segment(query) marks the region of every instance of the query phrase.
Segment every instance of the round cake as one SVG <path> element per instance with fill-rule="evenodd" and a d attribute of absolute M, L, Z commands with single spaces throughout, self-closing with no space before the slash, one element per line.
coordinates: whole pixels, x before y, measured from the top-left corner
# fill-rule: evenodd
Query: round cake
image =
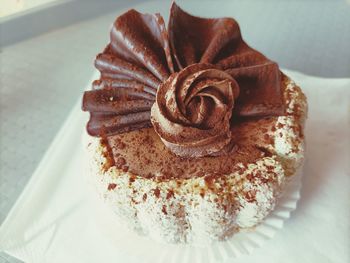
<path fill-rule="evenodd" d="M 168 28 L 160 15 L 142 14 L 132 9 L 118 17 L 112 26 L 109 43 L 102 53 L 96 55 L 95 66 L 100 72 L 100 78 L 92 83 L 92 89 L 84 93 L 82 109 L 90 112 L 85 141 L 89 158 L 89 172 L 97 192 L 115 213 L 119 220 L 134 230 L 161 242 L 182 243 L 205 243 L 230 237 L 239 230 L 256 226 L 273 210 L 286 184 L 303 162 L 304 156 L 304 137 L 303 132 L 307 111 L 306 99 L 300 88 L 288 77 L 281 72 L 277 64 L 249 46 L 242 39 L 238 23 L 232 18 L 207 19 L 191 16 L 174 3 L 171 7 Z"/>

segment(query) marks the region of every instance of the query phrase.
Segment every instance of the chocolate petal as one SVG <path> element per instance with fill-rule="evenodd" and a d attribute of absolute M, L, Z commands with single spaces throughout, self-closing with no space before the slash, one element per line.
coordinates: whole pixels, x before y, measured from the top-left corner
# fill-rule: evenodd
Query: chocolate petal
<path fill-rule="evenodd" d="M 236 53 L 235 53 L 228 55 L 219 61 L 216 65 L 222 69 L 226 69 L 244 67 L 256 65 L 263 64 L 269 61 L 265 56 L 258 52 L 250 48 L 245 51 L 238 52 L 240 51 L 236 50 Z"/>
<path fill-rule="evenodd" d="M 131 97 L 132 95 L 128 92 L 129 99 L 126 99 L 120 96 L 120 90 L 116 89 L 109 89 L 107 90 L 96 90 L 86 91 L 84 94 L 82 109 L 85 111 L 96 112 L 109 112 L 117 114 L 125 114 L 133 112 L 137 112 L 149 110 L 153 104 L 155 97 L 145 98 L 143 93 L 136 93 Z"/>
<path fill-rule="evenodd" d="M 116 115 L 96 113 L 92 112 L 89 121 L 87 125 L 87 130 L 90 135 L 95 136 L 101 136 L 101 134 L 106 134 L 110 135 L 115 134 L 127 132 L 140 129 L 147 127 L 151 127 L 150 116 L 150 111 L 146 111 L 144 112 L 140 112 L 123 115 Z"/>
<path fill-rule="evenodd" d="M 148 71 L 134 64 L 125 61 L 111 54 L 105 53 L 100 53 L 96 58 L 95 62 L 95 66 L 102 74 L 106 73 L 104 72 L 117 74 L 116 76 L 110 75 L 111 78 L 119 79 L 120 75 L 128 78 L 125 79 L 133 79 L 152 87 L 157 88 L 160 83 L 160 81 L 156 78 Z"/>
<path fill-rule="evenodd" d="M 92 90 L 107 88 L 126 88 L 124 89 L 130 88 L 131 90 L 136 88 L 144 92 L 153 96 L 154 97 L 156 96 L 156 92 L 157 90 L 152 87 L 145 85 L 142 83 L 132 80 L 122 79 L 114 80 L 116 79 L 105 78 L 101 78 L 103 79 L 95 80 L 92 85 L 93 86 Z"/>
<path fill-rule="evenodd" d="M 138 65 L 148 69 L 151 73 L 161 81 L 165 81 L 172 72 L 174 72 L 168 40 L 168 37 L 163 18 L 158 14 L 154 15 L 148 14 L 142 14 L 134 10 L 130 10 L 118 18 L 113 25 L 111 32 L 111 47 L 115 54 L 127 61 Z"/>
<path fill-rule="evenodd" d="M 108 135 L 126 132 L 151 126 L 150 119 L 150 110 L 154 102 L 155 96 L 144 91 L 143 86 L 137 85 L 133 86 L 128 83 L 122 83 L 125 87 L 105 87 L 101 89 L 96 89 L 84 92 L 82 110 L 90 112 L 90 119 L 87 126 L 87 130 L 90 135 L 97 136 Z"/>
<path fill-rule="evenodd" d="M 192 16 L 184 11 L 174 3 L 173 3 L 171 8 L 168 28 L 169 32 L 170 43 L 174 57 L 180 69 L 192 64 L 200 62 L 203 63 L 215 63 L 220 52 L 228 43 L 241 41 L 241 37 L 239 27 L 237 23 L 234 19 L 228 18 L 209 19 Z"/>
<path fill-rule="evenodd" d="M 240 116 L 259 117 L 284 115 L 284 104 L 282 98 L 280 82 L 281 84 L 281 74 L 276 63 L 272 62 L 266 62 L 265 64 L 231 69 L 226 70 L 238 83 L 240 87 L 240 95 L 236 102 L 234 110 L 234 114 Z"/>

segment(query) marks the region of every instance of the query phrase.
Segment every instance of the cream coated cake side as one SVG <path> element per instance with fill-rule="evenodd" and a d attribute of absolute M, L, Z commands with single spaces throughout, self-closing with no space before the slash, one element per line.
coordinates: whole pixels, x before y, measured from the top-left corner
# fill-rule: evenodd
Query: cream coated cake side
<path fill-rule="evenodd" d="M 130 163 L 139 161 L 137 156 L 128 154 L 121 158 L 116 157 L 117 165 L 110 165 L 109 154 L 110 150 L 103 139 L 86 135 L 84 140 L 87 148 L 89 169 L 93 184 L 104 201 L 109 205 L 121 222 L 125 223 L 128 227 L 159 241 L 175 243 L 181 242 L 194 243 L 208 243 L 214 240 L 220 240 L 230 236 L 241 229 L 253 227 L 261 222 L 273 209 L 288 180 L 303 163 L 304 155 L 304 139 L 303 130 L 307 112 L 307 104 L 306 99 L 300 88 L 288 77 L 284 76 L 281 84 L 286 113 L 282 116 L 266 118 L 261 120 L 241 123 L 233 127 L 231 136 L 237 136 L 243 150 L 245 145 L 255 144 L 261 150 L 261 154 L 256 154 L 251 159 L 235 157 L 230 173 L 209 173 L 205 170 L 191 176 L 182 177 L 178 173 L 173 176 L 162 175 L 159 167 L 155 167 L 155 174 L 137 174 Z M 119 147 L 113 154 L 120 154 L 128 148 L 122 141 L 133 133 L 144 134 L 146 139 L 151 134 L 156 143 L 161 143 L 159 139 L 152 128 L 143 129 L 120 135 L 116 135 Z M 143 154 L 142 148 L 148 144 L 138 144 Z M 246 153 L 234 152 L 238 155 Z"/>

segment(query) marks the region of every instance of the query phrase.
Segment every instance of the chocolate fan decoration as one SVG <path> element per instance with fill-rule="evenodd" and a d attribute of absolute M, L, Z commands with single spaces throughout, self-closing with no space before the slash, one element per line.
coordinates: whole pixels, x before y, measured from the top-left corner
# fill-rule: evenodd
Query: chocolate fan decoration
<path fill-rule="evenodd" d="M 167 31 L 163 18 L 159 15 L 142 14 L 134 10 L 130 10 L 117 18 L 113 25 L 110 35 L 110 42 L 103 52 L 96 57 L 95 64 L 102 76 L 93 83 L 93 89 L 84 93 L 82 109 L 90 112 L 90 119 L 87 125 L 87 132 L 93 136 L 111 135 L 153 126 L 165 144 L 177 155 L 189 157 L 196 157 L 214 154 L 227 148 L 230 143 L 230 118 L 236 116 L 265 117 L 282 115 L 284 111 L 280 85 L 280 73 L 278 65 L 247 45 L 242 39 L 238 23 L 232 18 L 205 19 L 189 15 L 173 3 L 171 8 L 169 22 Z M 196 138 L 187 134 L 174 136 L 174 130 L 204 135 Z M 215 138 L 220 138 L 221 145 L 211 145 Z M 220 124 L 226 133 L 216 133 Z"/>

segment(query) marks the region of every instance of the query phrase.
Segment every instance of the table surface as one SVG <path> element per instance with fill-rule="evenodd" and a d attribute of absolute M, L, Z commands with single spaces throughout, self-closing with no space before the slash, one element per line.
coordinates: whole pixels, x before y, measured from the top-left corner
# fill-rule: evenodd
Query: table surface
<path fill-rule="evenodd" d="M 100 51 L 108 40 L 110 25 L 116 16 L 129 7 L 124 7 L 96 17 L 67 26 L 3 47 L 0 56 L 0 98 L 1 102 L 0 115 L 1 122 L 0 153 L 0 223 L 2 222 L 33 172 L 65 119 L 71 108 L 81 95 L 82 91 L 94 70 L 93 61 L 96 53 Z M 319 1 L 232 1 L 228 2 L 220 1 L 226 8 L 204 1 L 192 12 L 198 16 L 211 5 L 213 6 L 213 16 L 234 16 L 240 23 L 243 35 L 247 42 L 274 60 L 279 62 L 280 66 L 300 71 L 307 74 L 328 77 L 350 77 L 350 50 L 348 46 L 350 42 L 350 1 Z M 151 1 L 135 6 L 138 10 L 150 12 L 160 11 L 167 20 L 167 10 L 171 1 Z M 6 254 L 0 253 L 0 262 L 19 262 Z M 191 7 L 194 3 L 178 1 L 186 9 Z"/>

